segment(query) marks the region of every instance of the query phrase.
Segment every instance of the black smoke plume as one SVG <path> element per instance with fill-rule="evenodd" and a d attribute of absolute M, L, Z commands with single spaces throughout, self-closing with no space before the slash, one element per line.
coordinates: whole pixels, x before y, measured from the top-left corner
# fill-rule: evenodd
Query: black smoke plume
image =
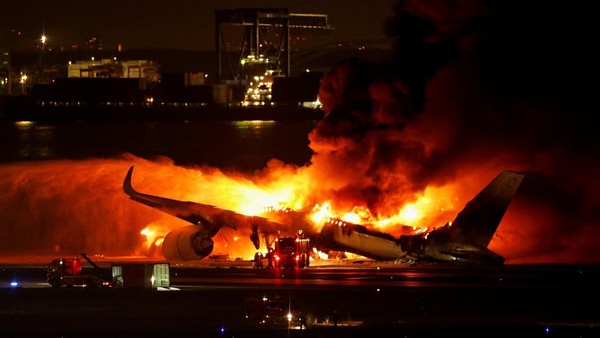
<path fill-rule="evenodd" d="M 600 58 L 594 44 L 598 23 L 589 4 L 585 2 L 565 3 L 501 1 L 421 1 L 401 0 L 386 25 L 387 33 L 394 39 L 395 57 L 390 65 L 374 65 L 358 60 L 343 62 L 323 79 L 320 93 L 327 116 L 310 135 L 314 166 L 323 171 L 338 172 L 338 185 L 327 193 L 341 205 L 362 201 L 376 214 L 394 213 L 404 203 L 412 200 L 428 186 L 440 186 L 456 180 L 466 182 L 475 180 L 483 186 L 487 180 L 504 169 L 529 172 L 492 245 L 511 261 L 599 261 L 600 253 L 595 249 L 600 240 L 599 155 L 598 105 L 595 101 Z"/>

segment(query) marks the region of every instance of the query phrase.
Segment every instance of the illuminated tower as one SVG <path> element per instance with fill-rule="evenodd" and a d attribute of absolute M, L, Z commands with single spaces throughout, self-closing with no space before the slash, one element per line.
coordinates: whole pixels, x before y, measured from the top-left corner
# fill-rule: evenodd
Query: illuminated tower
<path fill-rule="evenodd" d="M 226 80 L 247 86 L 244 105 L 261 105 L 268 104 L 271 99 L 271 87 L 274 77 L 290 76 L 290 33 L 291 29 L 300 30 L 330 30 L 327 15 L 319 14 L 297 14 L 291 13 L 285 8 L 244 8 L 246 9 L 216 10 L 215 15 L 215 40 L 218 62 L 218 79 L 220 83 Z M 223 28 L 224 24 L 242 27 L 243 35 L 239 48 L 235 54 L 238 60 L 232 61 L 230 57 L 233 53 L 228 50 L 228 43 L 224 37 Z M 228 77 L 223 74 L 224 63 L 229 69 Z"/>

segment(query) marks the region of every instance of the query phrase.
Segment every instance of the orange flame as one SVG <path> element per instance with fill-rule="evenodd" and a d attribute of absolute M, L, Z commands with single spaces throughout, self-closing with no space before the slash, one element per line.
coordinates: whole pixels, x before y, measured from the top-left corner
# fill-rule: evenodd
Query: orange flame
<path fill-rule="evenodd" d="M 144 245 L 148 248 L 158 245 L 162 244 L 164 237 L 168 234 L 169 230 L 157 224 L 153 223 L 148 225 L 140 231 L 140 234 L 144 235 L 146 238 Z"/>
<path fill-rule="evenodd" d="M 497 168 L 485 168 L 461 173 L 461 177 L 440 186 L 429 186 L 422 193 L 395 210 L 380 208 L 375 212 L 363 201 L 356 197 L 355 203 L 340 204 L 328 190 L 336 188 L 330 181 L 325 189 L 315 184 L 317 171 L 271 164 L 263 171 L 255 175 L 225 174 L 213 168 L 183 168 L 168 162 L 152 162 L 132 157 L 120 160 L 57 161 L 32 166 L 28 164 L 13 164 L 0 167 L 6 180 L 4 191 L 14 191 L 14 196 L 29 196 L 30 209 L 19 208 L 19 198 L 3 198 L 2 211 L 9 220 L 29 224 L 28 232 L 17 234 L 19 238 L 30 239 L 29 231 L 39 231 L 31 225 L 46 224 L 56 230 L 36 242 L 20 241 L 17 246 L 5 241 L 3 245 L 14 250 L 35 250 L 59 247 L 121 255 L 147 253 L 160 247 L 162 238 L 170 231 L 187 224 L 179 219 L 130 200 L 121 191 L 123 175 L 131 164 L 137 165 L 132 184 L 141 192 L 169 198 L 207 204 L 250 215 L 263 213 L 265 206 L 276 205 L 272 210 L 286 211 L 288 207 L 302 213 L 307 226 L 318 232 L 327 218 L 338 218 L 348 222 L 367 225 L 397 237 L 403 234 L 428 231 L 452 221 L 458 212 L 489 180 Z M 213 239 L 215 243 L 214 254 L 229 253 L 230 257 L 250 258 L 257 252 L 249 238 L 251 230 L 240 227 L 236 230 L 225 227 Z M 514 212 L 521 210 L 511 205 L 504 224 L 489 247 L 504 255 L 513 251 L 507 243 L 519 238 L 524 224 L 536 223 L 536 219 L 529 219 Z M 280 229 L 292 233 L 296 224 L 282 224 L 289 229 Z M 262 237 L 260 251 L 267 251 Z M 70 222 L 66 227 L 63 220 L 69 214 Z M 95 194 L 80 194 L 93 188 Z M 56 201 L 49 209 L 48 200 Z M 79 236 L 83 228 L 87 236 Z M 71 182 L 68 187 L 62 182 Z"/>

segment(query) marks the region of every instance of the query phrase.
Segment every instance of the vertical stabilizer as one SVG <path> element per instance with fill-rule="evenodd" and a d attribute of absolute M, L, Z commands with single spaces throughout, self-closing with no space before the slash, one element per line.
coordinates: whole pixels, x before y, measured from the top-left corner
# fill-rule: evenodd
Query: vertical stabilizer
<path fill-rule="evenodd" d="M 469 202 L 452 223 L 451 232 L 452 240 L 456 243 L 471 244 L 482 248 L 486 248 L 491 240 L 502 218 L 524 177 L 524 175 L 509 171 L 505 171 L 501 173 L 491 182 L 473 199 Z"/>

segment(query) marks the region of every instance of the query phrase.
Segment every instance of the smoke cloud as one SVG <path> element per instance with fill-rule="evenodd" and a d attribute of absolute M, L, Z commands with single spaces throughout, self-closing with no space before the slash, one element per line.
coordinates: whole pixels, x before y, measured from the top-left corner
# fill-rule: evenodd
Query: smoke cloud
<path fill-rule="evenodd" d="M 454 1 L 398 1 L 395 11 L 386 26 L 389 35 L 394 38 L 396 54 L 392 65 L 376 66 L 357 60 L 349 60 L 340 64 L 323 79 L 320 94 L 327 117 L 310 135 L 311 147 L 315 152 L 311 169 L 317 177 L 324 175 L 330 181 L 320 195 L 327 194 L 339 205 L 350 205 L 362 200 L 375 214 L 389 215 L 396 212 L 403 204 L 420 196 L 427 187 L 464 187 L 458 195 L 465 202 L 501 170 L 527 171 L 527 177 L 490 246 L 505 256 L 510 262 L 599 261 L 600 254 L 596 248 L 599 241 L 598 150 L 597 113 L 592 100 L 597 87 L 588 80 L 598 78 L 598 53 L 592 45 L 597 24 L 587 4 L 524 4 L 520 2 Z"/>

